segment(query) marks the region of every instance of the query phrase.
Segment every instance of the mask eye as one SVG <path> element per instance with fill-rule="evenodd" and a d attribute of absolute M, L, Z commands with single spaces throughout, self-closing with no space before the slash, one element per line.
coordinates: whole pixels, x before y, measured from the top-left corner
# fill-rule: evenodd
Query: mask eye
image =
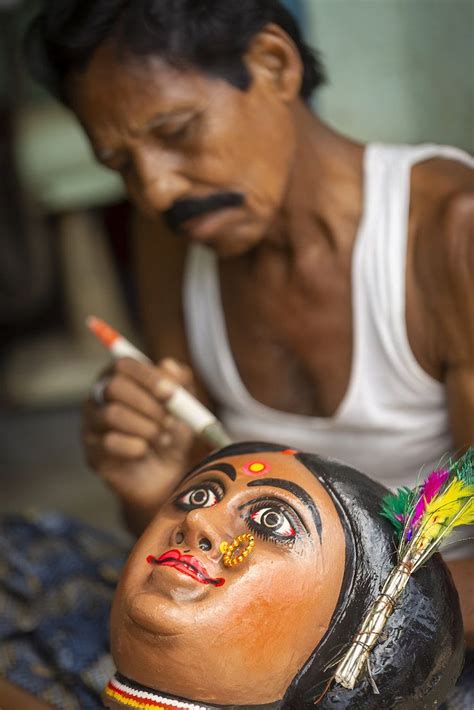
<path fill-rule="evenodd" d="M 258 526 L 261 532 L 270 536 L 279 537 L 287 540 L 291 540 L 295 538 L 296 532 L 290 520 L 283 511 L 275 506 L 267 506 L 254 511 L 249 516 L 251 521 Z"/>
<path fill-rule="evenodd" d="M 201 508 L 208 508 L 214 506 L 222 500 L 224 492 L 221 486 L 214 482 L 205 482 L 189 489 L 178 496 L 175 500 L 175 505 L 185 510 L 191 510 Z"/>

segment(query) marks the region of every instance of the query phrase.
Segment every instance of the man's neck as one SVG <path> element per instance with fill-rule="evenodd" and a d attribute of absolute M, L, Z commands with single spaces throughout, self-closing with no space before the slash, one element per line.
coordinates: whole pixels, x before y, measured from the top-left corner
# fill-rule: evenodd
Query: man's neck
<path fill-rule="evenodd" d="M 316 245 L 343 253 L 351 252 L 362 212 L 363 196 L 363 163 L 364 147 L 342 136 L 325 124 L 303 104 L 299 102 L 294 109 L 294 115 L 297 138 L 297 145 L 284 202 L 276 221 L 266 240 L 266 245 L 298 252 L 305 251 L 309 243 L 313 249 Z"/>

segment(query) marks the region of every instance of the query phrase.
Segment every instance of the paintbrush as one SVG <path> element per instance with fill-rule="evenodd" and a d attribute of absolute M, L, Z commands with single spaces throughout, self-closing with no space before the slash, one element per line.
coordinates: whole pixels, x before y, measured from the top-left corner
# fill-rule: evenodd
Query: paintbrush
<path fill-rule="evenodd" d="M 164 404 L 165 408 L 175 417 L 188 425 L 198 436 L 214 447 L 219 448 L 230 444 L 231 440 L 223 426 L 211 411 L 207 408 L 188 391 L 180 385 L 176 385 L 174 391 L 170 397 Z M 114 359 L 128 357 L 146 363 L 153 364 L 151 360 L 117 331 L 100 319 L 94 316 L 89 316 L 86 320 L 87 327 L 110 352 Z"/>

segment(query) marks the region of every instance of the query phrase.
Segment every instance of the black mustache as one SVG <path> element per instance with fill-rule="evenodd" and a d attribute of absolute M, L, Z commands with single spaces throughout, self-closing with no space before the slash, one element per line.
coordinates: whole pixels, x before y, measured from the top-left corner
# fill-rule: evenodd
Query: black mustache
<path fill-rule="evenodd" d="M 225 193 L 218 193 L 202 198 L 190 198 L 177 201 L 171 208 L 165 211 L 162 215 L 168 227 L 173 231 L 178 232 L 182 224 L 188 220 L 219 209 L 229 207 L 236 207 L 244 205 L 244 197 L 241 193 L 227 192 Z"/>

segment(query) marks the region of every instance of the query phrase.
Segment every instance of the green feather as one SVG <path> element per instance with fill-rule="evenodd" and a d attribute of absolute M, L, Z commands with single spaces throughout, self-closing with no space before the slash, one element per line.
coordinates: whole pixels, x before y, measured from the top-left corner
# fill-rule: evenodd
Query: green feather
<path fill-rule="evenodd" d="M 470 447 L 462 457 L 450 464 L 449 468 L 452 474 L 454 474 L 457 478 L 465 483 L 465 485 L 474 485 L 474 447 Z"/>
<path fill-rule="evenodd" d="M 382 500 L 382 504 L 381 515 L 388 519 L 400 534 L 403 530 L 406 518 L 412 504 L 414 495 L 414 491 L 407 487 L 397 489 L 396 493 L 387 494 Z"/>

